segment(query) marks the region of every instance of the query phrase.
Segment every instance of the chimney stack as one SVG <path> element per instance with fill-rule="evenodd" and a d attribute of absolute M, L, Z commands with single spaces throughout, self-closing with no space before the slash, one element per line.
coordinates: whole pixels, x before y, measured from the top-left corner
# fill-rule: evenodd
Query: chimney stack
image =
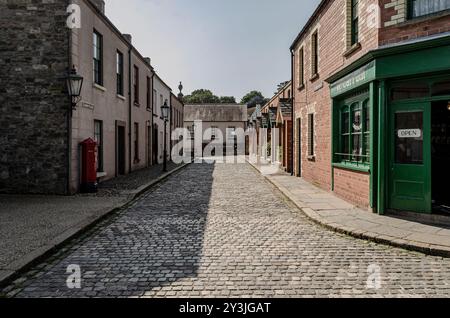
<path fill-rule="evenodd" d="M 145 57 L 144 59 L 150 66 L 151 64 L 151 58 L 147 57 Z"/>
<path fill-rule="evenodd" d="M 131 34 L 123 34 L 123 36 L 131 45 L 132 43 L 132 38 Z"/>
<path fill-rule="evenodd" d="M 105 1 L 103 0 L 91 0 L 92 3 L 104 14 L 105 14 Z"/>

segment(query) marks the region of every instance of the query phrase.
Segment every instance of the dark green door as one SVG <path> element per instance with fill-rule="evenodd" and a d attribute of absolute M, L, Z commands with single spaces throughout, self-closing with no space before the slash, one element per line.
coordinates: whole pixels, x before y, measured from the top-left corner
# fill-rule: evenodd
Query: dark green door
<path fill-rule="evenodd" d="M 389 167 L 390 171 L 389 194 L 389 208 L 399 210 L 423 213 L 431 213 L 432 209 L 431 193 L 431 105 L 427 101 L 422 103 L 410 103 L 391 105 L 390 120 L 390 144 Z"/>

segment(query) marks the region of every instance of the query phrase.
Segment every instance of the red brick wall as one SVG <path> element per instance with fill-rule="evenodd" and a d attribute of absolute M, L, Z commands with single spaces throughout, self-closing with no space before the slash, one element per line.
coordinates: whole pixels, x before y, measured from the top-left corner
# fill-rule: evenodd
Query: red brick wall
<path fill-rule="evenodd" d="M 378 3 L 377 0 L 361 1 L 360 16 L 360 38 L 361 48 L 350 55 L 344 54 L 348 51 L 347 40 L 347 27 L 346 10 L 347 0 L 336 0 L 329 3 L 294 49 L 295 56 L 294 65 L 295 69 L 294 82 L 295 104 L 295 118 L 300 118 L 302 123 L 301 132 L 302 140 L 301 144 L 302 174 L 304 179 L 326 190 L 331 190 L 332 177 L 331 172 L 331 97 L 328 85 L 324 80 L 336 72 L 350 64 L 378 45 L 378 33 L 376 28 L 369 27 L 367 21 L 369 17 L 367 11 L 369 5 Z M 311 34 L 318 29 L 319 45 L 319 78 L 311 80 Z M 315 133 L 314 140 L 315 158 L 308 158 L 308 116 L 311 112 L 315 114 Z M 299 82 L 298 51 L 303 46 L 304 56 L 304 71 L 305 87 L 299 90 Z M 355 191 L 353 198 L 346 196 L 347 199 L 353 203 L 368 202 L 368 196 L 366 191 Z M 352 174 L 359 175 L 359 173 L 350 171 L 342 176 L 340 182 L 353 182 Z M 295 174 L 298 175 L 298 142 L 295 142 L 294 160 Z M 337 192 L 338 195 L 344 195 L 344 192 Z"/>
<path fill-rule="evenodd" d="M 446 12 L 437 13 L 429 16 L 416 18 L 409 21 L 407 16 L 408 8 L 408 1 L 404 0 L 380 0 L 381 16 L 381 27 L 379 34 L 379 44 L 382 45 L 396 43 L 403 41 L 450 31 L 450 14 Z"/>
<path fill-rule="evenodd" d="M 420 18 L 389 27 L 385 27 L 380 30 L 380 45 L 390 44 L 418 38 L 446 32 L 450 32 L 450 15 L 443 15 L 445 16 L 440 16 L 424 18 Z"/>
<path fill-rule="evenodd" d="M 335 178 L 334 190 L 337 195 L 348 201 L 353 203 L 362 208 L 368 208 L 370 204 L 370 177 L 368 173 L 358 172 L 347 170 L 335 168 L 334 170 Z"/>

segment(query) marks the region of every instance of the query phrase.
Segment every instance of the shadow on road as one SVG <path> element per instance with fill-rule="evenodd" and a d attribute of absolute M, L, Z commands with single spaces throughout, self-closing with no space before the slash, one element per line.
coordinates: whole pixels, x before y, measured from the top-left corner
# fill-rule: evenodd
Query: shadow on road
<path fill-rule="evenodd" d="M 93 234 L 71 247 L 68 251 L 37 267 L 38 274 L 21 283 L 19 297 L 121 297 L 140 296 L 178 281 L 195 278 L 202 259 L 202 248 L 213 182 L 213 173 L 215 168 L 214 164 L 193 164 L 144 196 L 110 223 L 99 227 Z M 81 270 L 81 288 L 69 289 L 66 283 L 69 276 L 66 269 L 70 265 L 79 265 Z"/>

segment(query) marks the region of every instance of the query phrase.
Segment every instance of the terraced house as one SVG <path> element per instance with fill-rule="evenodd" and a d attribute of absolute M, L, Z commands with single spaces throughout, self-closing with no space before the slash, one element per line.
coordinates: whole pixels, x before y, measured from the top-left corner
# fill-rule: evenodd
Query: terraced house
<path fill-rule="evenodd" d="M 105 15 L 105 4 L 103 0 L 50 0 L 3 2 L 0 20 L 2 27 L 0 46 L 1 84 L 1 132 L 0 147 L 3 152 L 0 162 L 0 191 L 27 193 L 71 194 L 80 190 L 83 166 L 81 143 L 90 138 L 98 144 L 95 150 L 97 179 L 101 181 L 147 167 L 162 160 L 161 145 L 154 145 L 156 139 L 152 124 L 160 121 L 160 107 L 165 100 L 170 101 L 170 88 L 156 75 L 149 58 L 143 56 L 132 44 L 132 36 L 121 33 Z M 74 105 L 68 95 L 66 82 L 71 69 L 83 78 L 80 96 Z M 163 96 L 161 103 L 155 104 L 159 98 L 154 91 Z M 164 88 L 154 85 L 156 79 Z"/>
<path fill-rule="evenodd" d="M 443 212 L 450 206 L 450 197 L 446 184 L 450 174 L 450 168 L 445 164 L 450 158 L 450 0 L 323 0 L 291 46 L 292 58 L 292 85 L 294 109 L 294 153 L 293 158 L 295 174 L 359 206 L 382 214 L 389 210 L 398 210 L 422 213 Z"/>

